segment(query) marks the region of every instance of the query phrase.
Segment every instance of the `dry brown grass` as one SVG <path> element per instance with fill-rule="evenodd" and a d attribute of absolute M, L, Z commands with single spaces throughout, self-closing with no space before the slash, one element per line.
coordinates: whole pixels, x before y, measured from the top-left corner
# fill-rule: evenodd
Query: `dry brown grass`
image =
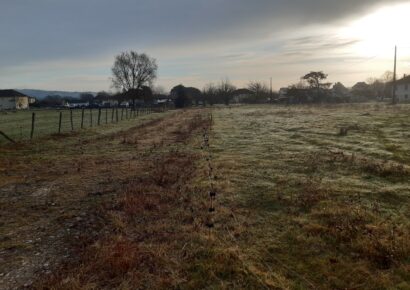
<path fill-rule="evenodd" d="M 197 212 L 201 204 L 199 195 L 196 201 L 190 198 L 192 181 L 197 174 L 198 154 L 179 148 L 161 152 L 144 161 L 144 174 L 137 176 L 123 184 L 122 190 L 114 200 L 106 204 L 101 212 L 107 222 L 103 229 L 104 234 L 96 240 L 82 247 L 86 247 L 79 252 L 79 258 L 64 265 L 50 277 L 44 277 L 37 282 L 34 287 L 38 289 L 115 289 L 165 289 L 172 287 L 183 281 L 184 271 L 183 260 L 186 253 L 181 256 L 177 254 L 185 248 L 193 232 L 200 230 L 204 214 Z M 177 143 L 186 142 L 202 128 L 208 126 L 207 121 L 199 113 L 180 126 L 177 132 L 173 131 L 174 139 Z"/>

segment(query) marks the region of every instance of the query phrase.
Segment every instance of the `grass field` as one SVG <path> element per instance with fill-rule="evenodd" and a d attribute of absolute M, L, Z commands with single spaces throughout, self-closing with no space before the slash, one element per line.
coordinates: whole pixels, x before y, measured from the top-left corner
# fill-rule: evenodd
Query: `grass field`
<path fill-rule="evenodd" d="M 68 133 L 73 130 L 81 130 L 82 110 L 80 109 L 72 109 L 73 129 L 71 126 L 71 114 L 69 109 L 63 109 L 59 110 L 55 109 L 34 109 L 32 110 L 8 111 L 0 111 L 0 130 L 15 141 L 30 140 L 32 120 L 32 114 L 35 113 L 35 127 L 33 137 L 36 138 L 59 133 L 59 127 L 60 111 L 62 114 L 61 133 Z M 87 128 L 98 125 L 98 109 L 84 109 L 83 128 Z M 100 123 L 102 125 L 117 122 L 117 111 L 113 112 L 113 108 L 101 108 Z M 134 117 L 134 113 L 129 109 L 118 108 L 118 121 L 123 121 L 131 117 Z M 7 142 L 1 135 L 0 137 L 0 144 Z M 145 111 L 141 110 L 140 114 L 145 114 Z"/>
<path fill-rule="evenodd" d="M 410 289 L 410 106 L 388 106 L 377 104 L 351 104 L 330 106 L 241 106 L 229 108 L 195 109 L 147 115 L 137 119 L 15 145 L 7 144 L 0 147 L 0 262 L 0 289 L 12 289 L 22 285 L 35 289 L 365 289 Z M 212 186 L 216 191 L 216 202 L 210 205 L 209 192 Z"/>
<path fill-rule="evenodd" d="M 373 104 L 313 107 L 242 107 L 231 109 L 215 110 L 214 138 L 212 146 L 220 177 L 219 184 L 222 192 L 221 205 L 227 210 L 220 218 L 220 237 L 225 240 L 226 248 L 231 250 L 249 270 L 268 285 L 280 289 L 410 289 L 410 106 L 391 107 Z M 342 128 L 349 129 L 347 133 Z"/>

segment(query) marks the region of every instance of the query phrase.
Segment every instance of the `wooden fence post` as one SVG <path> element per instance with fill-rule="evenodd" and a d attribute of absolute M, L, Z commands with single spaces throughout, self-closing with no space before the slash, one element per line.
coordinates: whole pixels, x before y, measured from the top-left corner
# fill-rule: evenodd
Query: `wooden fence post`
<path fill-rule="evenodd" d="M 74 110 L 70 109 L 70 118 L 71 126 L 71 130 L 74 131 L 73 118 L 73 111 Z"/>
<path fill-rule="evenodd" d="M 123 119 L 124 108 L 121 108 L 121 122 Z"/>
<path fill-rule="evenodd" d="M 92 108 L 90 108 L 90 127 L 94 126 L 93 125 L 93 115 Z"/>
<path fill-rule="evenodd" d="M 62 111 L 60 111 L 59 114 L 59 121 L 58 130 L 58 134 L 61 134 L 62 118 Z"/>
<path fill-rule="evenodd" d="M 84 125 L 84 108 L 82 108 L 81 119 L 81 129 L 83 129 Z"/>
<path fill-rule="evenodd" d="M 98 111 L 98 126 L 100 126 L 101 116 L 101 108 L 99 108 Z"/>
<path fill-rule="evenodd" d="M 118 107 L 116 107 L 116 122 L 118 123 L 119 120 Z"/>
<path fill-rule="evenodd" d="M 113 106 L 112 110 L 111 123 L 115 122 L 114 121 L 115 108 Z"/>
<path fill-rule="evenodd" d="M 32 116 L 32 121 L 31 128 L 30 139 L 32 140 L 34 135 L 35 125 L 35 115 L 36 115 L 33 111 Z"/>
<path fill-rule="evenodd" d="M 106 108 L 105 113 L 105 123 L 108 124 L 108 108 Z"/>
<path fill-rule="evenodd" d="M 126 114 L 126 120 L 128 120 L 128 108 L 125 108 Z"/>

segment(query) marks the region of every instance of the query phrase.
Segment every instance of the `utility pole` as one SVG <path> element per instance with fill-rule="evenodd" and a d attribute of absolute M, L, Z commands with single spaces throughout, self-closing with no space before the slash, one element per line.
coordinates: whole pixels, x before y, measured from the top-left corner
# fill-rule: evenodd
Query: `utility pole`
<path fill-rule="evenodd" d="M 393 88 L 392 103 L 395 104 L 397 103 L 396 96 L 396 81 L 397 65 L 397 46 L 395 46 L 395 50 L 394 63 L 394 67 L 393 84 Z"/>

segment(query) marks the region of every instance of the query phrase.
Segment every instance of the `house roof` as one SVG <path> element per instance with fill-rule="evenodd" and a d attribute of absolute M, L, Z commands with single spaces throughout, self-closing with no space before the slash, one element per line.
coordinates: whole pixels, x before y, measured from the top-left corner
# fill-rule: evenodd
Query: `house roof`
<path fill-rule="evenodd" d="M 410 84 L 410 75 L 408 76 L 406 76 L 401 79 L 397 81 L 397 84 Z"/>
<path fill-rule="evenodd" d="M 3 97 L 3 98 L 6 97 L 29 97 L 15 90 L 8 89 L 10 90 L 0 90 L 0 98 Z"/>

